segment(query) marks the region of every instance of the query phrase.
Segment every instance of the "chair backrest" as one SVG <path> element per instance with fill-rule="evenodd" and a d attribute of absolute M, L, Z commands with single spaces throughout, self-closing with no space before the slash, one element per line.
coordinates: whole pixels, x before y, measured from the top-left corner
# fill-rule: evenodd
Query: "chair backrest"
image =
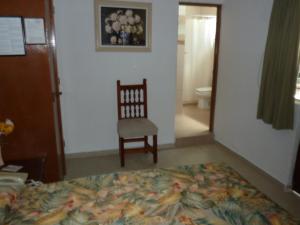
<path fill-rule="evenodd" d="M 139 84 L 121 85 L 120 80 L 117 81 L 117 88 L 118 108 L 118 118 L 119 120 L 124 119 L 143 118 L 147 118 L 147 83 L 146 79 L 143 79 L 143 83 Z"/>

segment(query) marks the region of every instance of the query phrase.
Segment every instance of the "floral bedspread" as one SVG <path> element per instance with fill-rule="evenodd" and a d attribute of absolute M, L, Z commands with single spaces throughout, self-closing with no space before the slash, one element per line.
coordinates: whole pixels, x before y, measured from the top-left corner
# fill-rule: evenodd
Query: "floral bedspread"
<path fill-rule="evenodd" d="M 257 225 L 294 225 L 299 224 L 285 211 L 256 189 L 231 168 L 223 164 L 206 164 L 202 165 L 184 166 L 166 169 L 157 169 L 112 173 L 104 175 L 93 176 L 44 185 L 37 187 L 27 187 L 19 195 L 7 212 L 4 221 L 4 225 L 25 225 L 29 224 L 42 225 L 60 224 L 65 225 L 79 225 L 83 224 L 94 225 L 102 224 L 121 225 L 195 225 L 199 224 L 210 225 L 242 225 L 246 224 Z"/>

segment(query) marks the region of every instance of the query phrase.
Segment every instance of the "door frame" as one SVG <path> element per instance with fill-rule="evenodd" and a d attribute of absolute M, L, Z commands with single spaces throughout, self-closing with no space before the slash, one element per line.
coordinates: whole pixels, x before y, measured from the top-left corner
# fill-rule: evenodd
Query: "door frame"
<path fill-rule="evenodd" d="M 209 131 L 213 134 L 214 128 L 215 108 L 216 104 L 217 84 L 218 72 L 219 58 L 220 42 L 222 15 L 222 5 L 220 4 L 199 3 L 185 2 L 179 2 L 179 5 L 191 6 L 208 7 L 213 7 L 217 9 L 216 33 L 215 42 L 214 60 L 213 71 L 212 87 L 211 100 L 210 114 Z"/>
<path fill-rule="evenodd" d="M 54 123 L 57 146 L 57 153 L 59 164 L 60 175 L 60 179 L 63 179 L 63 176 L 66 175 L 66 170 L 65 153 L 64 151 L 65 147 L 65 143 L 63 135 L 62 115 L 61 108 L 60 98 L 62 94 L 60 87 L 60 80 L 58 72 L 57 55 L 56 46 L 55 23 L 54 14 L 55 16 L 55 9 L 53 0 L 45 0 L 46 16 L 47 20 L 46 21 L 48 30 L 47 37 L 47 41 L 49 44 L 49 59 L 50 71 L 52 90 L 53 109 L 54 117 Z"/>

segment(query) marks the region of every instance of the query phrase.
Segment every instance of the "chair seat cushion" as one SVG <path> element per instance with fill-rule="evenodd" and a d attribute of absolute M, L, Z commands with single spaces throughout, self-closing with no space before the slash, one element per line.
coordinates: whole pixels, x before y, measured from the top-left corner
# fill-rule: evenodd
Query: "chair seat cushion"
<path fill-rule="evenodd" d="M 123 119 L 118 121 L 118 133 L 120 137 L 125 138 L 132 138 L 144 136 L 148 136 L 157 134 L 158 130 L 158 129 L 155 124 L 148 119 L 144 118 L 137 118 L 135 119 Z"/>

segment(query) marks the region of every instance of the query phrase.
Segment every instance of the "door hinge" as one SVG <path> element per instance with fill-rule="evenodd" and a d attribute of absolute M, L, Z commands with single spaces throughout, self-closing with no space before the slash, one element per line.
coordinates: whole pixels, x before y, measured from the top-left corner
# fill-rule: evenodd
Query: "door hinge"
<path fill-rule="evenodd" d="M 52 101 L 55 102 L 57 98 L 59 98 L 62 94 L 62 92 L 60 91 L 56 92 L 52 92 Z"/>

